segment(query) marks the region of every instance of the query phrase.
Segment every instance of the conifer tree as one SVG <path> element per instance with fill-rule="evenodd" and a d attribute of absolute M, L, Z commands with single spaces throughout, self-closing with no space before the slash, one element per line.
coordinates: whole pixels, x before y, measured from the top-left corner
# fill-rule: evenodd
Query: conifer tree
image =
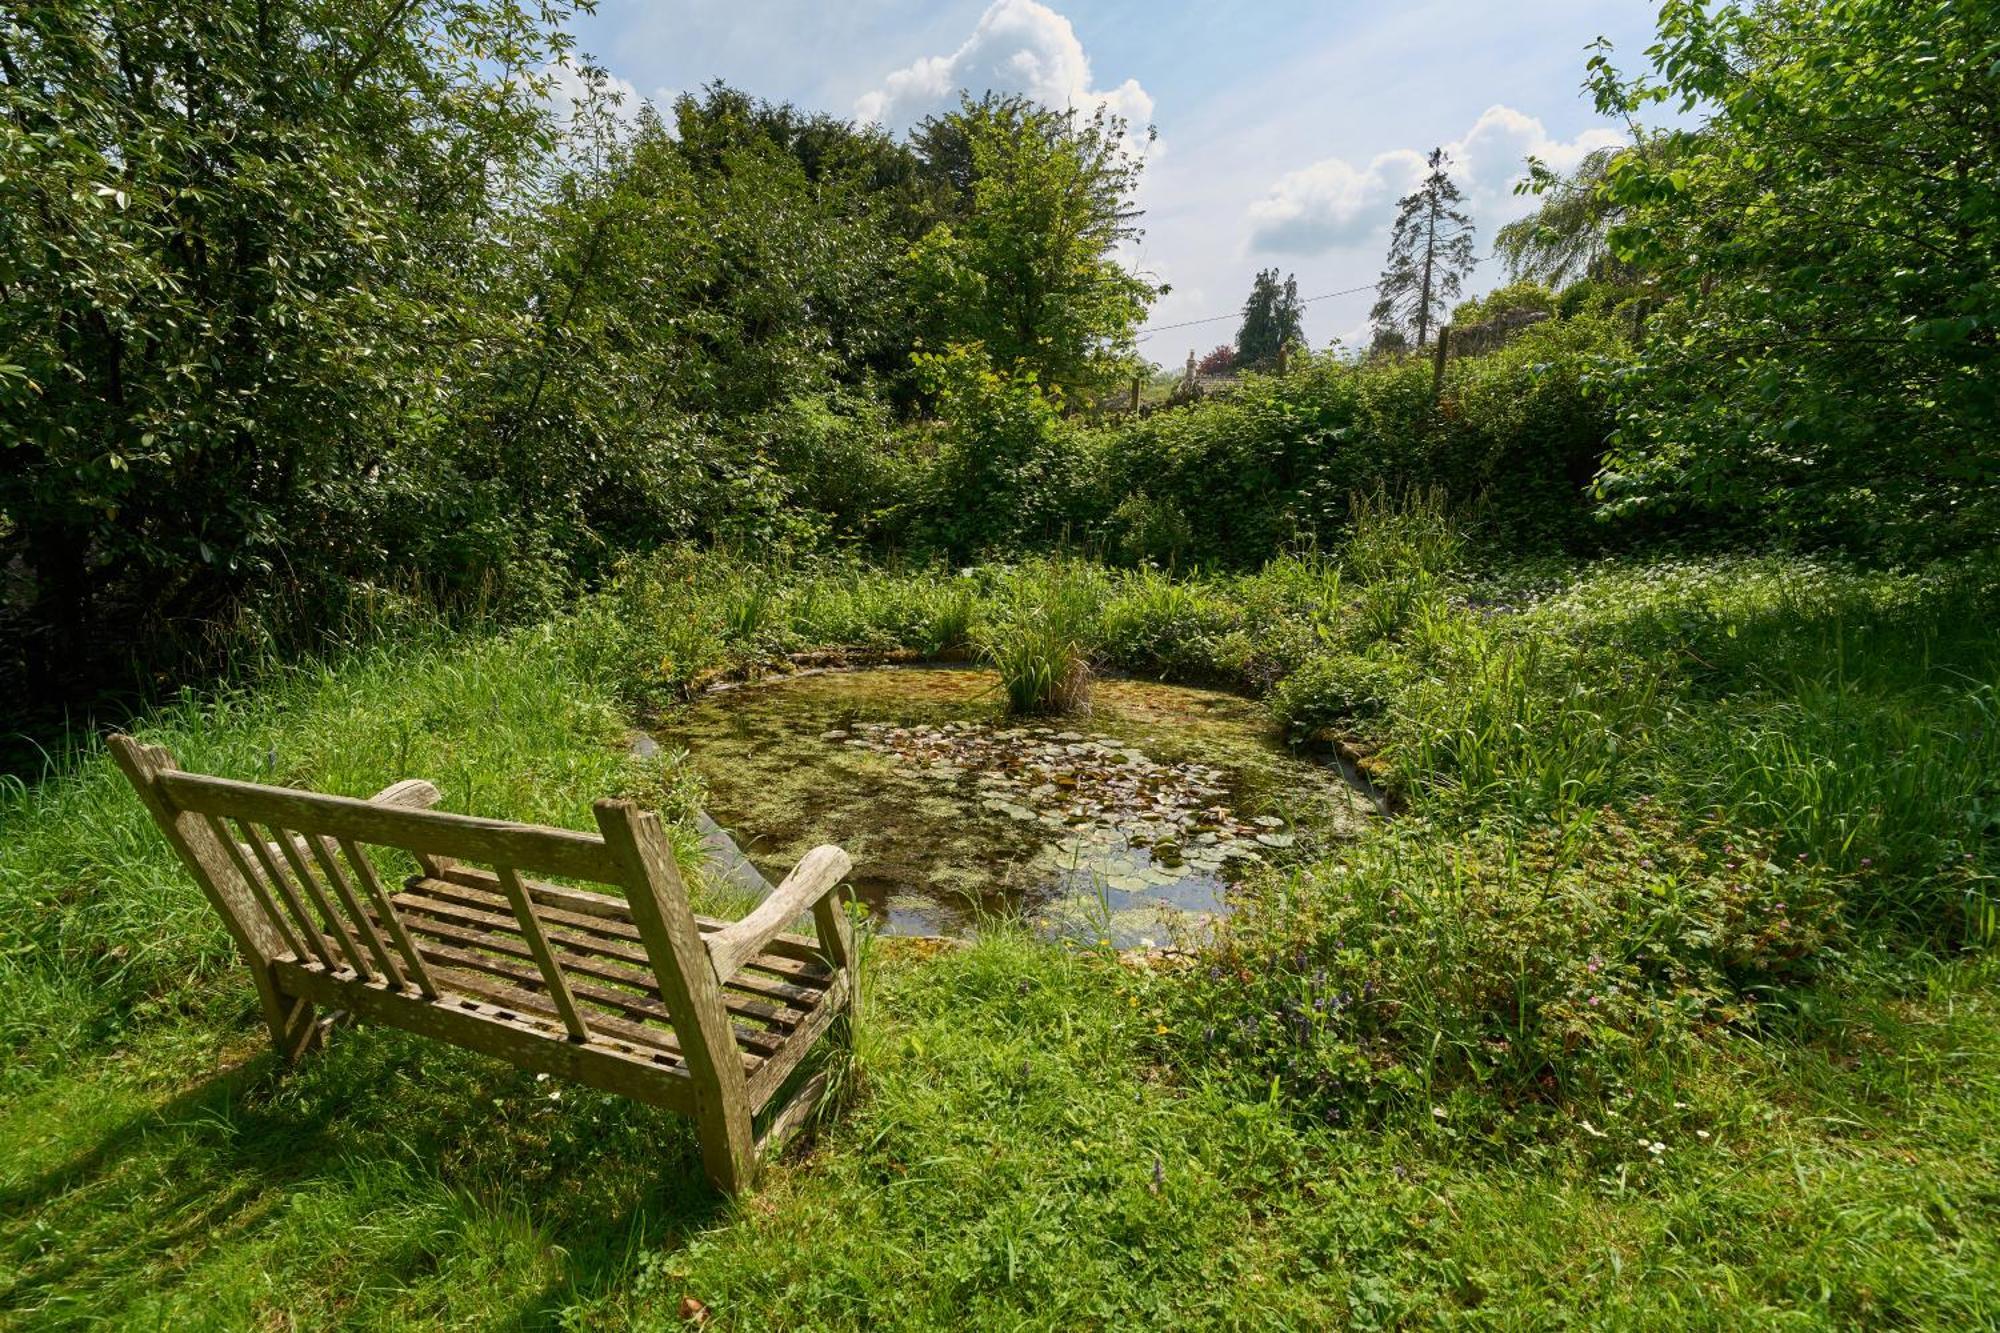
<path fill-rule="evenodd" d="M 1243 310 L 1243 321 L 1236 340 L 1237 364 L 1247 367 L 1271 366 L 1278 360 L 1280 349 L 1287 344 L 1303 344 L 1302 307 L 1295 277 L 1288 274 L 1280 283 L 1278 269 L 1273 268 L 1259 271 Z"/>
<path fill-rule="evenodd" d="M 1474 225 L 1462 206 L 1465 197 L 1447 173 L 1448 155 L 1439 147 L 1427 157 L 1429 173 L 1414 192 L 1400 199 L 1385 267 L 1377 287 L 1378 299 L 1370 314 L 1379 338 L 1387 329 L 1412 335 L 1416 347 L 1427 346 L 1431 331 L 1442 322 L 1450 303 L 1460 296 L 1463 278 L 1473 266 Z"/>

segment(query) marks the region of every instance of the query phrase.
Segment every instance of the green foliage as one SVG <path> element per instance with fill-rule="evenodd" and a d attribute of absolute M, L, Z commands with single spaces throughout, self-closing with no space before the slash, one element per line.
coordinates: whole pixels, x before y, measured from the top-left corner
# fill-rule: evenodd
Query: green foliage
<path fill-rule="evenodd" d="M 942 353 L 918 353 L 914 360 L 923 383 L 937 401 L 940 420 L 935 458 L 929 471 L 920 530 L 927 542 L 959 559 L 1055 543 L 1092 516 L 1093 461 L 1076 445 L 1074 428 L 1060 417 L 1060 389 L 1046 388 L 1030 373 L 1009 373 L 996 368 L 980 344 L 954 344 Z"/>
<path fill-rule="evenodd" d="M 1103 606 L 1101 636 L 1105 659 L 1116 665 L 1170 679 L 1204 679 L 1218 675 L 1217 653 L 1220 640 L 1243 622 L 1242 609 L 1216 590 L 1177 580 L 1155 568 L 1143 567 L 1122 581 Z"/>
<path fill-rule="evenodd" d="M 989 94 L 977 101 L 965 94 L 957 111 L 925 121 L 912 138 L 929 163 L 961 187 L 957 209 L 912 248 L 905 263 L 928 345 L 978 344 L 996 368 L 1069 392 L 1091 385 L 1130 360 L 1135 330 L 1156 290 L 1115 258 L 1116 248 L 1140 236 L 1132 202 L 1141 164 L 1127 145 L 1127 124 L 1101 109 L 1086 121 L 1072 111 L 1042 108 L 1022 98 Z"/>
<path fill-rule="evenodd" d="M 1243 319 L 1236 338 L 1234 365 L 1249 369 L 1267 369 L 1277 364 L 1281 350 L 1289 346 L 1299 350 L 1306 345 L 1303 327 L 1303 307 L 1299 297 L 1295 276 L 1287 274 L 1281 284 L 1278 270 L 1272 267 L 1257 274 L 1243 310 Z"/>
<path fill-rule="evenodd" d="M 1378 299 L 1369 316 L 1379 335 L 1389 331 L 1407 335 L 1418 349 L 1428 345 L 1430 332 L 1443 324 L 1450 302 L 1461 293 L 1463 279 L 1473 266 L 1474 225 L 1462 206 L 1465 197 L 1447 173 L 1448 154 L 1435 148 L 1426 160 L 1430 172 L 1414 191 L 1399 201 L 1386 262 L 1377 286 Z"/>
<path fill-rule="evenodd" d="M 1591 61 L 1600 106 L 1621 115 L 1664 101 L 1710 109 L 1699 131 L 1659 136 L 1612 160 L 1600 193 L 1624 218 L 1609 234 L 1616 254 L 1647 272 L 1668 298 L 1640 364 L 1624 383 L 1619 444 L 1601 488 L 1612 514 L 1692 515 L 1869 547 L 1931 548 L 1986 540 L 1995 528 L 2000 355 L 1992 314 L 2000 305 L 2000 179 L 1993 138 L 2000 111 L 1996 16 L 1992 6 L 1891 0 L 1793 0 L 1749 6 L 1678 0 L 1663 7 L 1651 74 L 1625 82 L 1601 55 Z"/>
<path fill-rule="evenodd" d="M 1555 1106 L 1608 1102 L 1655 1125 L 1675 1122 L 1674 1086 L 1657 1076 L 1721 1025 L 1751 1021 L 1757 995 L 1807 978 L 1840 937 L 1836 889 L 1822 870 L 1780 860 L 1771 848 L 1736 844 L 1725 828 L 1683 828 L 1657 805 L 1643 803 L 1627 816 L 1595 811 L 1563 824 L 1451 834 L 1421 824 L 1369 842 L 1352 857 L 1261 889 L 1264 897 L 1233 919 L 1203 955 L 1185 990 L 1167 999 L 1172 1049 L 1184 1059 L 1220 1065 L 1249 1092 L 1277 1083 L 1297 1112 L 1338 1124 L 1439 1114 L 1460 1134 L 1504 1139 L 1543 1131 Z"/>
<path fill-rule="evenodd" d="M 1623 210 L 1602 187 L 1615 161 L 1625 149 L 1606 146 L 1587 153 L 1567 175 L 1559 174 L 1531 157 L 1529 178 L 1517 187 L 1517 193 L 1533 193 L 1540 199 L 1534 213 L 1498 228 L 1493 247 L 1515 281 L 1540 284 L 1559 289 L 1581 280 L 1619 280 L 1630 273 L 1612 253 L 1608 233 L 1623 221 Z"/>
<path fill-rule="evenodd" d="M 994 618 L 982 628 L 979 644 L 982 659 L 998 673 L 1009 713 L 1066 715 L 1087 710 L 1105 591 L 1104 577 L 1092 566 L 1064 560 L 1050 560 L 1027 565 L 1008 580 Z"/>
<path fill-rule="evenodd" d="M 1999 808 L 1992 569 L 1964 562 L 1902 575 L 1782 558 L 1485 568 L 1422 497 L 1370 499 L 1343 543 L 1244 575 L 1193 577 L 1038 562 L 952 573 L 674 549 L 624 567 L 609 590 L 541 629 L 467 640 L 434 632 L 224 698 L 165 709 L 144 730 L 201 767 L 362 792 L 413 772 L 439 780 L 451 809 L 588 827 L 587 800 L 611 789 L 681 812 L 699 798 L 675 757 L 632 764 L 618 701 L 672 706 L 651 669 L 672 641 L 711 669 L 810 647 L 920 648 L 1054 610 L 1119 665 L 1258 682 L 1267 666 L 1337 687 L 1381 663 L 1386 768 L 1409 812 L 1253 885 L 1218 942 L 1187 968 L 1064 949 L 996 925 L 966 948 L 876 943 L 859 1054 L 867 1085 L 766 1179 L 755 1206 L 717 1211 L 685 1121 L 379 1028 L 345 1029 L 323 1054 L 277 1077 L 228 941 L 101 754 L 74 754 L 64 775 L 0 794 L 1 1035 L 0 1238 L 11 1308 L 38 1322 L 671 1325 L 692 1296 L 722 1325 L 829 1320 L 932 1327 L 964 1320 L 1201 1323 L 1238 1317 L 1250 1292 L 1266 1322 L 1539 1320 L 1584 1301 L 1633 1321 L 1991 1323 L 1994 1126 L 2000 1123 L 2000 1005 L 1985 953 L 1938 965 L 1907 944 L 1991 940 Z M 1493 717 L 1490 778 L 1423 769 L 1414 738 Z M 1431 572 L 1430 613 L 1375 643 L 1361 620 L 1368 591 Z M 1587 791 L 1542 781 L 1567 755 L 1581 774 L 1608 741 L 1633 753 Z M 1582 690 L 1643 673 L 1655 681 L 1645 708 L 1612 716 Z M 1484 664 L 1536 641 L 1542 666 L 1493 681 Z M 1574 730 L 1549 730 L 1562 699 L 1579 700 Z"/>
<path fill-rule="evenodd" d="M 1315 655 L 1275 685 L 1270 702 L 1274 718 L 1290 737 L 1303 741 L 1332 732 L 1365 739 L 1380 736 L 1380 721 L 1416 675 L 1406 660 L 1396 656 L 1346 652 Z"/>
<path fill-rule="evenodd" d="M 1477 324 L 1514 315 L 1536 313 L 1548 315 L 1556 313 L 1556 297 L 1549 288 L 1533 280 L 1519 280 L 1497 288 L 1481 297 L 1476 297 L 1459 303 L 1452 311 L 1450 322 L 1455 325 Z"/>
<path fill-rule="evenodd" d="M 1582 317 L 1536 324 L 1495 353 L 1451 360 L 1435 404 L 1429 362 L 1412 360 L 1350 364 L 1314 357 L 1283 377 L 1253 377 L 1230 396 L 1097 429 L 1085 438 L 1102 465 L 1109 520 L 1097 532 L 1113 553 L 1181 564 L 1257 567 L 1285 548 L 1337 544 L 1348 527 L 1353 496 L 1437 487 L 1459 507 L 1479 502 L 1487 534 L 1542 548 L 1586 540 L 1587 491 L 1612 421 L 1599 384 L 1626 356 L 1625 330 L 1614 317 Z"/>
<path fill-rule="evenodd" d="M 449 401 L 457 349 L 498 332 L 473 292 L 495 256 L 495 218 L 548 144 L 545 67 L 568 50 L 565 3 L 224 3 L 189 12 L 170 3 L 58 0 L 9 8 L 0 35 L 0 362 L 0 561 L 19 557 L 34 580 L 26 667 L 33 689 L 59 697 L 102 680 L 101 640 L 184 643 L 200 623 L 225 624 L 251 603 L 338 619 L 355 580 L 380 581 L 424 560 L 385 559 L 386 510 L 418 496 L 439 508 L 474 499 L 466 488 L 433 497 L 423 442 Z M 462 551 L 480 534 L 477 519 L 459 530 Z M 520 553 L 503 539 L 493 563 Z"/>

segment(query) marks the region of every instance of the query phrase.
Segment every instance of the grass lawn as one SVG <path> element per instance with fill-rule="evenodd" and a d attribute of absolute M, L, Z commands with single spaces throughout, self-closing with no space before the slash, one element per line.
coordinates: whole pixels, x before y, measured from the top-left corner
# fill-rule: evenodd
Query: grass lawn
<path fill-rule="evenodd" d="M 690 1128 L 674 1117 L 381 1029 L 347 1029 L 294 1072 L 273 1066 L 225 935 L 100 754 L 0 801 L 0 1321 L 12 1326 L 678 1327 L 692 1299 L 721 1327 L 1501 1326 L 1978 1327 L 2000 1323 L 2000 974 L 1985 947 L 1996 800 L 1990 710 L 2000 659 L 1984 575 L 1871 575 L 1782 562 L 1472 575 L 1406 542 L 1393 561 L 1191 582 L 1087 570 L 1103 615 L 1080 633 L 1116 664 L 1255 687 L 1278 676 L 1277 719 L 1351 735 L 1408 812 L 1335 859 L 1275 873 L 1216 952 L 1159 970 L 995 927 L 962 949 L 877 940 L 867 953 L 858 1080 L 835 1115 L 735 1204 L 707 1192 Z M 472 638 L 433 635 L 159 711 L 143 730 L 193 768 L 358 793 L 413 774 L 438 781 L 449 809 L 588 827 L 591 798 L 623 790 L 680 811 L 692 793 L 673 759 L 629 759 L 625 729 L 702 670 L 820 642 L 915 648 L 1004 631 L 1019 589 L 999 579 L 745 573 L 641 580 L 553 624 Z M 1349 971 L 1372 999 L 1305 1022 L 1282 996 Z M 1672 886 L 1604 897 L 1635 857 L 1675 867 Z M 1587 1025 L 1565 1016 L 1584 975 L 1606 1000 Z M 1591 936 L 1581 947 L 1532 910 L 1550 901 Z M 1750 841 L 1775 870 L 1737 867 Z"/>

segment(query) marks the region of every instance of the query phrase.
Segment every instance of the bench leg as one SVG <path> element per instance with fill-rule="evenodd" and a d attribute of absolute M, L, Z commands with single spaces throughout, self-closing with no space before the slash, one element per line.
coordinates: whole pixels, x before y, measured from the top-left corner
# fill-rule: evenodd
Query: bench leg
<path fill-rule="evenodd" d="M 283 1065 L 295 1064 L 322 1044 L 326 1030 L 333 1020 L 329 1018 L 322 1020 L 315 1007 L 310 1001 L 280 994 L 274 990 L 264 998 L 264 1016 L 274 1050 Z"/>
<path fill-rule="evenodd" d="M 705 1173 L 713 1186 L 724 1195 L 734 1196 L 748 1190 L 754 1183 L 759 1164 L 749 1114 L 730 1115 L 720 1106 L 700 1108 L 697 1120 Z"/>
<path fill-rule="evenodd" d="M 784 1107 L 774 1117 L 755 1148 L 760 1160 L 767 1159 L 781 1152 L 810 1118 L 827 1092 L 832 1078 L 823 1070 L 801 1085 Z"/>

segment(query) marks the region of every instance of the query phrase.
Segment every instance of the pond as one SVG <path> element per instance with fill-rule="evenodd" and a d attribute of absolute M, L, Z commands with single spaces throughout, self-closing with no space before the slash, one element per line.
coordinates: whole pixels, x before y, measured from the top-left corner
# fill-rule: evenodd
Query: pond
<path fill-rule="evenodd" d="M 996 676 L 984 670 L 954 667 L 890 667 L 802 674 L 704 694 L 659 740 L 686 749 L 708 788 L 708 810 L 773 881 L 818 842 L 838 842 L 855 860 L 851 884 L 891 934 L 962 934 L 982 915 L 1022 913 L 1045 933 L 1109 939 L 1121 947 L 1167 941 L 1175 927 L 1227 909 L 1227 888 L 1253 866 L 1350 835 L 1375 807 L 1338 769 L 1294 753 L 1278 742 L 1263 707 L 1228 693 L 1114 677 L 1097 681 L 1089 714 L 1059 719 L 1006 718 Z"/>

